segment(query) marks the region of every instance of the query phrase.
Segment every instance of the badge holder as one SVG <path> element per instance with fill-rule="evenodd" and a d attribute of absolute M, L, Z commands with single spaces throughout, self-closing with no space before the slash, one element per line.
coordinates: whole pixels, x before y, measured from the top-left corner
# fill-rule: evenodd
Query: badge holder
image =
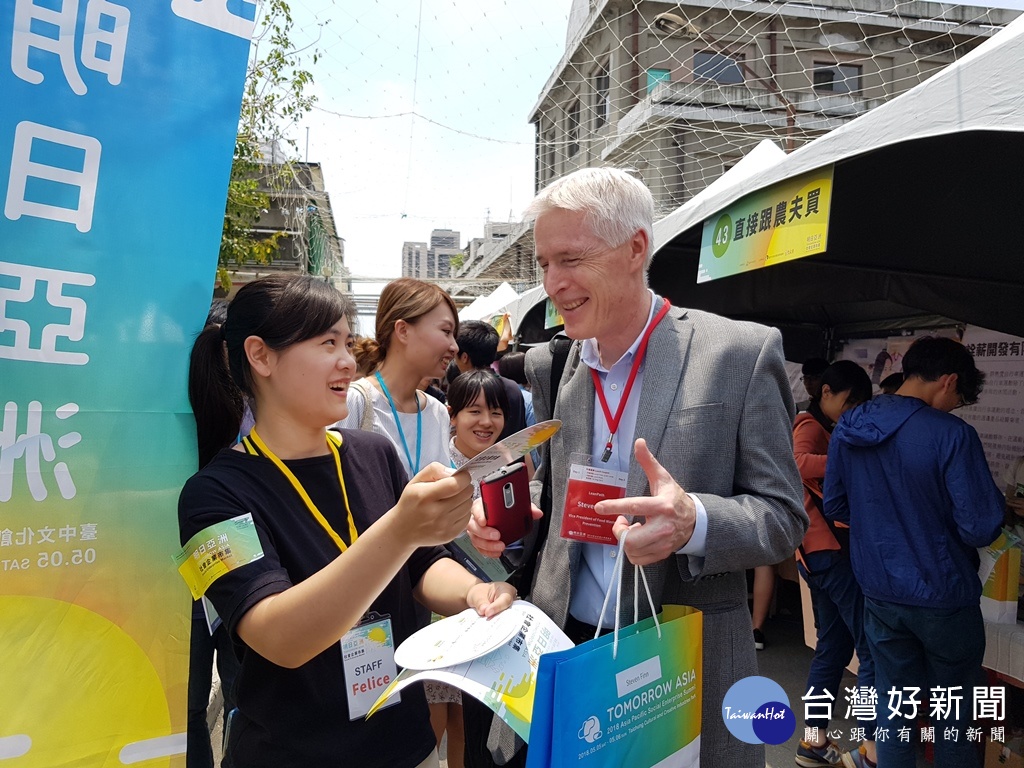
<path fill-rule="evenodd" d="M 598 502 L 607 499 L 620 499 L 625 497 L 628 473 L 610 469 L 594 462 L 593 457 L 587 454 L 575 453 L 570 456 L 570 468 L 561 528 L 561 537 L 588 543 L 614 545 L 618 543 L 612 533 L 614 518 L 600 515 L 593 509 Z"/>
<path fill-rule="evenodd" d="M 360 623 L 343 636 L 340 642 L 349 715 L 350 720 L 359 720 L 365 716 L 380 694 L 398 675 L 394 656 L 395 648 L 390 615 L 371 612 L 366 614 Z M 390 706 L 401 701 L 400 694 L 386 706 Z"/>

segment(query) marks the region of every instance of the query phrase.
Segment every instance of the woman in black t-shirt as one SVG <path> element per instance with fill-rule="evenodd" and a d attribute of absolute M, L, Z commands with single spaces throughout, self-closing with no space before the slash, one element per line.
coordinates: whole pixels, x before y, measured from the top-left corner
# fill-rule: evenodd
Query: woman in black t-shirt
<path fill-rule="evenodd" d="M 365 720 L 361 714 L 390 678 L 388 652 L 419 627 L 414 601 L 449 616 L 469 607 L 488 617 L 510 606 L 515 591 L 506 584 L 482 584 L 445 555 L 440 547 L 466 528 L 472 493 L 468 477 L 433 463 L 408 482 L 392 445 L 380 436 L 353 431 L 329 432 L 324 427 L 346 417 L 346 391 L 355 371 L 346 298 L 325 283 L 306 276 L 271 276 L 244 286 L 230 305 L 224 325 L 203 330 L 194 345 L 191 390 L 206 393 L 193 401 L 200 442 L 207 431 L 223 434 L 237 418 L 240 394 L 253 398 L 257 423 L 243 443 L 221 452 L 185 485 L 178 504 L 181 544 L 193 541 L 197 562 L 215 550 L 223 563 L 245 560 L 213 580 L 205 591 L 236 643 L 242 662 L 224 766 L 342 765 L 414 767 L 437 764 L 423 692 L 416 687 L 403 691 L 401 701 Z M 259 545 L 247 548 L 241 532 L 255 530 Z"/>

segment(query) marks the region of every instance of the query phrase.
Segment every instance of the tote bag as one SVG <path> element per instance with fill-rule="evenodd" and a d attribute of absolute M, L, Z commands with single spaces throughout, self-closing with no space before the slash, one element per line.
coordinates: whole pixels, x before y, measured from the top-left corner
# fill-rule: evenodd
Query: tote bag
<path fill-rule="evenodd" d="M 619 543 L 615 632 L 567 650 L 542 655 L 539 660 L 527 768 L 558 768 L 571 765 L 587 768 L 686 768 L 699 765 L 701 719 L 702 613 L 692 607 L 664 606 L 661 614 L 621 629 L 618 625 L 624 538 Z M 649 602 L 651 597 L 641 568 L 638 581 L 642 578 Z"/>

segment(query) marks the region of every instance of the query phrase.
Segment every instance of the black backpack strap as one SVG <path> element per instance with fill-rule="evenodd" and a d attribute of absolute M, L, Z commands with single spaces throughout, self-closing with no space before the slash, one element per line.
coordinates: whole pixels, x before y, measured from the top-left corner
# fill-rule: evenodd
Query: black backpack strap
<path fill-rule="evenodd" d="M 555 336 L 549 343 L 549 348 L 552 354 L 552 362 L 550 374 L 550 393 L 551 411 L 553 416 L 557 402 L 557 397 L 560 384 L 572 345 L 572 340 L 563 336 Z M 542 507 L 545 511 L 544 521 L 549 521 L 550 517 L 549 512 L 551 508 L 551 474 L 549 470 L 544 477 L 541 501 Z"/>
<path fill-rule="evenodd" d="M 549 532 L 552 506 L 552 484 L 550 468 L 550 459 L 544 475 L 540 503 L 540 507 L 544 513 L 538 522 L 532 552 L 509 581 L 524 595 L 528 595 L 532 585 L 539 554 Z M 566 336 L 555 336 L 549 341 L 548 348 L 552 355 L 550 375 L 550 398 L 552 418 L 554 414 L 560 384 L 573 342 Z M 546 450 L 550 450 L 549 442 Z"/>

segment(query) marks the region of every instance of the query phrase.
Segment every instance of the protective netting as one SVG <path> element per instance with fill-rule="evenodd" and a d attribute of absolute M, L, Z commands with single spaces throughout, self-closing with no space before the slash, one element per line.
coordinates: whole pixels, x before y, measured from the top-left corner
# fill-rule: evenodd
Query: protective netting
<path fill-rule="evenodd" d="M 1016 14 L 1003 11 L 944 3 L 856 0 L 828 3 L 707 1 L 682 4 L 660 2 L 577 4 L 580 14 L 570 21 L 570 42 L 564 59 L 544 88 L 531 117 L 539 132 L 537 177 L 542 184 L 579 166 L 603 164 L 636 169 L 655 193 L 659 216 L 671 211 L 719 177 L 761 140 L 768 137 L 788 152 L 909 89 L 977 46 Z"/>
<path fill-rule="evenodd" d="M 530 192 L 583 165 L 609 165 L 631 169 L 653 190 L 659 217 L 673 210 L 705 188 L 765 138 L 788 152 L 906 91 L 970 51 L 1011 21 L 1018 12 L 946 3 L 893 0 L 837 0 L 833 2 L 744 2 L 740 0 L 696 0 L 686 3 L 585 0 L 470 5 L 463 0 L 437 0 L 395 9 L 391 23 L 406 30 L 403 45 L 395 44 L 373 14 L 337 9 L 340 18 L 318 28 L 318 46 L 328 54 L 312 70 L 318 85 L 342 80 L 347 73 L 381 77 L 381 98 L 360 105 L 358 84 L 320 90 L 314 115 L 354 135 L 359 154 L 394 182 L 387 206 L 361 218 L 377 217 L 381 231 L 416 223 L 419 231 L 404 239 L 423 242 L 437 226 L 460 230 L 465 244 L 482 233 L 485 221 L 515 220 Z M 515 227 L 491 242 L 477 243 L 447 284 L 453 291 L 479 294 L 506 280 L 519 290 L 537 283 L 528 227 Z M 431 184 L 468 186 L 456 208 L 481 200 L 491 164 L 504 168 L 514 161 L 530 189 L 502 210 L 451 211 L 448 220 L 416 206 L 417 189 Z M 486 92 L 488 103 L 515 105 L 499 122 L 481 120 L 476 82 L 496 84 Z M 440 176 L 434 169 L 461 152 L 472 157 L 478 176 Z M 425 136 L 447 135 L 456 154 L 433 157 L 420 151 Z M 550 57 L 552 29 L 565 31 L 559 61 L 538 71 L 537 60 Z M 407 151 L 394 157 L 394 132 L 407 134 Z M 340 236 L 360 222 L 336 214 Z M 387 259 L 401 260 L 401 244 L 388 247 Z M 456 61 L 445 59 L 445 45 L 458 50 Z M 297 7 L 315 6 L 314 0 L 294 0 Z M 539 31 L 522 41 L 525 27 Z M 518 27 L 504 20 L 520 15 Z"/>

